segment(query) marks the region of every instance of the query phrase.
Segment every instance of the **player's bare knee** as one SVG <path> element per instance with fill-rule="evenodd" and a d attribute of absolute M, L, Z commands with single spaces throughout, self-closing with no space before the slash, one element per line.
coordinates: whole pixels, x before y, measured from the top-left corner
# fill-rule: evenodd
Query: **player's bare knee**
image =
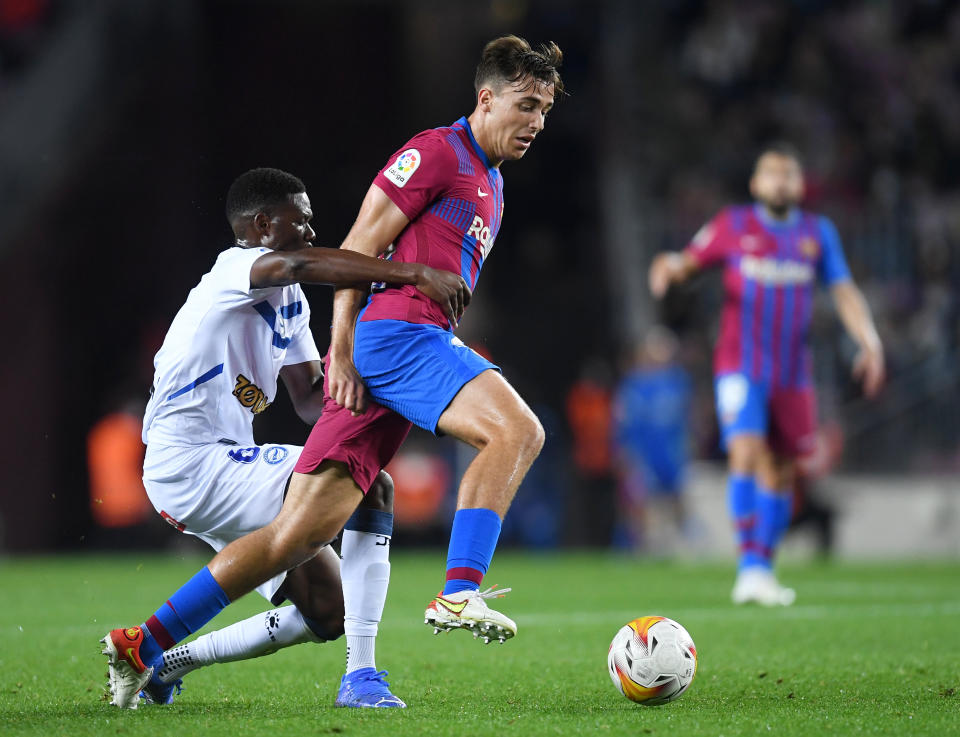
<path fill-rule="evenodd" d="M 540 453 L 545 442 L 545 431 L 539 420 L 533 412 L 528 410 L 520 415 L 512 424 L 510 435 L 511 442 L 523 458 L 532 463 Z"/>
<path fill-rule="evenodd" d="M 393 513 L 394 484 L 392 479 L 389 474 L 381 470 L 360 505 L 365 508 L 372 509 L 389 513 Z"/>
<path fill-rule="evenodd" d="M 273 568 L 277 568 L 278 572 L 293 568 L 313 558 L 330 540 L 325 538 L 321 531 L 310 525 L 292 525 L 276 524 L 276 519 L 269 527 L 275 527 L 269 539 L 266 554 L 271 562 Z"/>
<path fill-rule="evenodd" d="M 729 444 L 729 463 L 731 471 L 738 474 L 757 475 L 764 472 L 765 464 L 769 465 L 771 460 L 770 455 L 762 438 L 746 435 L 733 437 Z"/>

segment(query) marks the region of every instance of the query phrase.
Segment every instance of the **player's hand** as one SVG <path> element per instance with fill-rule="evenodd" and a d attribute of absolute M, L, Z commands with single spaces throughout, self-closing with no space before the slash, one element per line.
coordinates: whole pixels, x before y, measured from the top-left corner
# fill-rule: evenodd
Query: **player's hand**
<path fill-rule="evenodd" d="M 447 317 L 456 326 L 472 296 L 471 291 L 464 279 L 458 274 L 449 271 L 434 269 L 424 265 L 415 287 L 439 304 Z"/>
<path fill-rule="evenodd" d="M 882 351 L 874 349 L 861 349 L 855 358 L 852 371 L 853 378 L 862 383 L 865 396 L 872 399 L 877 396 L 884 382 L 885 376 L 885 366 Z"/>
<path fill-rule="evenodd" d="M 648 277 L 649 288 L 653 296 L 657 299 L 664 297 L 675 277 L 678 267 L 680 255 L 675 253 L 661 253 L 654 257 L 649 270 Z"/>
<path fill-rule="evenodd" d="M 361 414 L 366 410 L 367 402 L 367 392 L 365 386 L 352 361 L 348 359 L 342 359 L 338 360 L 331 356 L 327 368 L 327 378 L 330 395 L 338 404 L 348 410 L 355 416 Z"/>

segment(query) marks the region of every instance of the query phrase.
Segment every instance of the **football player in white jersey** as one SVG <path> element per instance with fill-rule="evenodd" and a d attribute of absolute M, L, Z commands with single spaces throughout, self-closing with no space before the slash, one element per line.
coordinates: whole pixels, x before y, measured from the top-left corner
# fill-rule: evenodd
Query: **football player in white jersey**
<path fill-rule="evenodd" d="M 278 375 L 283 380 L 299 417 L 312 425 L 322 411 L 321 360 L 309 326 L 310 309 L 298 282 L 347 286 L 380 281 L 413 285 L 443 306 L 451 319 L 458 320 L 471 294 L 460 275 L 415 264 L 394 263 L 341 250 L 312 247 L 311 205 L 302 181 L 284 171 L 262 168 L 246 172 L 231 184 L 225 210 L 237 243 L 221 253 L 179 310 L 155 359 L 155 377 L 144 421 L 144 485 L 155 508 L 174 528 L 205 540 L 216 550 L 271 521 L 280 510 L 301 447 L 281 444 L 256 445 L 252 421 L 275 399 Z M 147 703 L 171 703 L 184 674 L 204 665 L 266 655 L 293 644 L 334 640 L 347 631 L 347 668 L 336 703 L 345 707 L 403 707 L 375 666 L 374 643 L 389 581 L 389 543 L 392 532 L 393 481 L 382 471 L 343 531 L 342 562 L 328 546 L 307 562 L 268 581 L 256 590 L 277 607 L 178 647 L 170 647 L 193 629 L 178 617 L 174 603 L 148 620 L 142 628 L 117 629 L 104 638 L 105 653 L 123 648 L 118 636 L 142 640 L 139 666 L 152 671 L 140 695 Z M 111 664 L 111 689 L 116 705 L 136 709 L 139 689 L 126 689 Z M 294 606 L 278 607 L 287 598 Z"/>

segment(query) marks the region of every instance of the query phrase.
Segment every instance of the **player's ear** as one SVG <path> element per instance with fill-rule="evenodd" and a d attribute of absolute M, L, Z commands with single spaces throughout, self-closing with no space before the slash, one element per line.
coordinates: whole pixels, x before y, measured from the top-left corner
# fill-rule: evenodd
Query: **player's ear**
<path fill-rule="evenodd" d="M 253 225 L 259 239 L 263 239 L 265 237 L 269 237 L 271 228 L 271 219 L 267 213 L 259 210 L 253 218 Z"/>
<path fill-rule="evenodd" d="M 478 94 L 478 106 L 483 112 L 488 113 L 491 111 L 493 98 L 494 96 L 492 91 L 487 88 L 481 88 Z"/>

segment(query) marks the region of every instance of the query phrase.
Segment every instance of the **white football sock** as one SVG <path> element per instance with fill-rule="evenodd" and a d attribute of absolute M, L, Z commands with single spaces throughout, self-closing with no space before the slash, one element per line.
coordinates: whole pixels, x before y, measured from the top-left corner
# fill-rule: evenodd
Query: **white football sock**
<path fill-rule="evenodd" d="M 391 537 L 387 535 L 347 529 L 343 533 L 341 547 L 341 575 L 343 590 L 345 614 L 345 631 L 347 642 L 347 673 L 366 667 L 375 667 L 375 640 L 383 611 L 390 577 L 389 549 Z"/>
<path fill-rule="evenodd" d="M 158 675 L 162 681 L 169 683 L 200 667 L 212 664 L 243 660 L 267 655 L 289 646 L 307 642 L 323 642 L 307 625 L 298 609 L 292 605 L 269 610 L 219 630 L 204 635 L 189 643 L 172 648 L 163 654 L 163 664 Z"/>

